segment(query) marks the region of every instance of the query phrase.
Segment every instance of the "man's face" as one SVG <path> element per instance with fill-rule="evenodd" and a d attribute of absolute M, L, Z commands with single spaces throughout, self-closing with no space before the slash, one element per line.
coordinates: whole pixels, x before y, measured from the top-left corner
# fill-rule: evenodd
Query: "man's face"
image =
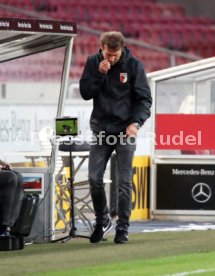
<path fill-rule="evenodd" d="M 122 52 L 122 49 L 121 48 L 117 50 L 112 50 L 107 47 L 107 45 L 104 45 L 102 48 L 102 52 L 105 60 L 109 61 L 111 65 L 112 65 L 116 64 L 119 60 L 121 56 Z"/>

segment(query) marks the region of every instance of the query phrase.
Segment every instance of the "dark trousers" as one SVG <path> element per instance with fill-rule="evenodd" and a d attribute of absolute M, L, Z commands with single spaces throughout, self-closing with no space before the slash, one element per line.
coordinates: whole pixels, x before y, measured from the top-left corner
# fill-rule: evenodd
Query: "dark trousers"
<path fill-rule="evenodd" d="M 23 196 L 22 182 L 22 178 L 20 174 L 14 171 L 6 170 L 1 170 L 0 173 L 0 226 L 4 225 L 11 226 L 15 223 L 16 218 L 18 217 L 21 200 Z"/>
<path fill-rule="evenodd" d="M 95 212 L 96 220 L 96 224 L 104 224 L 108 219 L 108 215 L 109 211 L 107 206 L 107 202 L 104 184 L 103 179 L 107 163 L 113 152 L 115 149 L 118 168 L 118 177 L 119 181 L 118 190 L 118 217 L 116 229 L 123 229 L 127 230 L 129 223 L 129 219 L 131 214 L 132 200 L 132 178 L 133 172 L 132 168 L 132 164 L 135 148 L 136 150 L 136 142 L 134 137 L 130 138 L 129 140 L 125 137 L 122 139 L 117 135 L 106 136 L 101 139 L 101 134 L 96 133 L 96 138 L 90 146 L 89 169 L 89 174 L 90 188 L 92 200 Z"/>

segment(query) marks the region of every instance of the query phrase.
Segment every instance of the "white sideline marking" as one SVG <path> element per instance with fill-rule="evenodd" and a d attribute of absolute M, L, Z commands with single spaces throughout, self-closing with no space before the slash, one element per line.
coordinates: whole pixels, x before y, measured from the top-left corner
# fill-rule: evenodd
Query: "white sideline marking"
<path fill-rule="evenodd" d="M 210 224 L 206 223 L 207 224 L 200 225 L 193 223 L 191 223 L 187 225 L 179 225 L 175 227 L 163 227 L 161 228 L 157 227 L 153 229 L 146 229 L 141 231 L 144 232 L 156 232 L 177 231 L 187 231 L 200 230 L 204 231 L 205 230 L 215 230 L 215 226 L 214 224 Z"/>
<path fill-rule="evenodd" d="M 215 269 L 201 269 L 197 270 L 188 272 L 184 272 L 172 274 L 166 274 L 161 276 L 185 276 L 193 274 L 205 273 L 206 272 L 211 272 L 215 271 Z"/>

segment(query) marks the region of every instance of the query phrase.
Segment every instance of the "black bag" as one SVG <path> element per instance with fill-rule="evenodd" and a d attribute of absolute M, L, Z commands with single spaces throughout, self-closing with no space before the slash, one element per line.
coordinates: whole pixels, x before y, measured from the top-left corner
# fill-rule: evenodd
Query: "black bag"
<path fill-rule="evenodd" d="M 11 229 L 11 234 L 17 236 L 25 236 L 25 237 L 29 235 L 31 231 L 32 225 L 34 220 L 38 205 L 39 201 L 39 195 L 37 194 L 25 194 L 23 198 L 19 214 L 17 219 L 14 225 Z"/>

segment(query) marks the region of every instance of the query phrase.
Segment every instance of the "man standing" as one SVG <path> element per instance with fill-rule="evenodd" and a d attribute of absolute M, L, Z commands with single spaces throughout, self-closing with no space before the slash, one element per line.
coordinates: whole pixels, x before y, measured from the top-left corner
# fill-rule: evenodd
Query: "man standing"
<path fill-rule="evenodd" d="M 108 210 L 103 178 L 107 163 L 113 151 L 115 150 L 118 167 L 118 177 L 119 181 L 118 194 L 118 216 L 114 241 L 116 243 L 124 243 L 128 242 L 128 235 L 129 219 L 131 214 L 132 192 L 132 164 L 135 148 L 136 150 L 136 137 L 138 130 L 150 116 L 150 109 L 152 101 L 150 89 L 146 77 L 143 64 L 139 60 L 132 56 L 131 52 L 128 48 L 124 46 L 124 36 L 119 32 L 112 31 L 104 33 L 100 36 L 101 50 L 96 54 L 88 57 L 80 82 L 80 93 L 84 100 L 88 100 L 93 99 L 93 109 L 90 121 L 90 126 L 95 138 L 93 142 L 90 146 L 89 171 L 90 190 L 96 218 L 96 222 L 94 230 L 90 238 L 90 243 L 96 243 L 102 241 L 104 236 L 111 230 L 112 224 L 108 214 Z"/>

